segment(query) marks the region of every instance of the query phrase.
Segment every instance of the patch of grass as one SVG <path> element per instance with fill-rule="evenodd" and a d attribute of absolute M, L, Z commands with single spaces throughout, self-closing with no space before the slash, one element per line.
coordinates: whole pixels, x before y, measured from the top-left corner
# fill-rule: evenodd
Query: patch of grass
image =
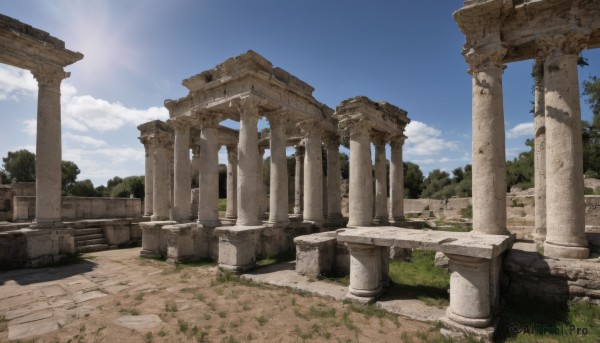
<path fill-rule="evenodd" d="M 330 307 L 324 304 L 319 303 L 315 306 L 311 306 L 311 307 L 308 313 L 309 316 L 315 318 L 326 318 L 335 317 L 336 312 L 336 308 Z"/>
<path fill-rule="evenodd" d="M 257 261 L 258 266 L 266 266 L 280 263 L 294 261 L 296 258 L 296 253 L 295 249 L 291 249 L 278 255 L 273 257 L 268 257 L 264 259 Z"/>
<path fill-rule="evenodd" d="M 313 334 L 311 331 L 305 332 L 302 331 L 298 325 L 296 325 L 294 331 L 294 332 L 298 337 L 304 341 L 309 340 L 307 339 L 312 339 L 313 335 Z"/>
<path fill-rule="evenodd" d="M 223 212 L 227 211 L 226 210 L 227 199 L 221 199 L 221 197 L 218 201 L 218 211 Z"/>
<path fill-rule="evenodd" d="M 197 341 L 195 342 L 201 343 L 206 341 L 206 337 L 208 334 L 209 333 L 205 331 L 200 329 L 196 326 L 194 326 L 191 330 L 190 332 L 192 337 Z"/>
<path fill-rule="evenodd" d="M 175 269 L 179 271 L 187 268 L 208 267 L 212 267 L 216 265 L 214 261 L 206 259 L 206 260 L 197 261 L 193 262 L 180 263 L 180 262 L 175 263 Z"/>
<path fill-rule="evenodd" d="M 143 299 L 145 295 L 144 293 L 140 292 L 138 292 L 135 297 L 134 299 L 139 302 L 141 302 Z"/>
<path fill-rule="evenodd" d="M 120 313 L 127 314 L 135 316 L 139 315 L 140 313 L 138 309 L 134 307 L 134 308 L 129 309 L 121 308 L 119 311 Z"/>
<path fill-rule="evenodd" d="M 178 322 L 178 327 L 180 332 L 185 333 L 188 331 L 189 327 L 189 325 L 185 320 L 179 319 Z"/>
<path fill-rule="evenodd" d="M 161 337 L 165 337 L 167 334 L 167 332 L 163 329 L 165 328 L 161 329 L 158 333 L 158 336 Z"/>
<path fill-rule="evenodd" d="M 153 336 L 152 332 L 147 332 L 144 336 L 144 342 L 147 343 L 151 343 L 153 340 Z"/>
<path fill-rule="evenodd" d="M 342 317 L 341 319 L 341 323 L 349 330 L 357 330 L 357 328 L 352 321 L 349 316 L 349 312 L 345 312 Z"/>
<path fill-rule="evenodd" d="M 225 336 L 222 340 L 223 343 L 238 343 L 239 341 L 234 338 L 234 337 L 230 335 L 230 336 L 226 337 Z"/>
<path fill-rule="evenodd" d="M 380 319 L 387 319 L 394 323 L 398 328 L 400 325 L 397 315 L 388 312 L 380 308 L 373 305 L 362 305 L 356 304 L 345 300 L 344 304 L 346 304 L 350 311 L 363 314 L 366 319 L 369 319 L 374 317 Z"/>
<path fill-rule="evenodd" d="M 0 332 L 3 332 L 7 330 L 8 321 L 5 318 L 5 316 L 0 316 Z"/>
<path fill-rule="evenodd" d="M 165 303 L 165 311 L 168 312 L 177 312 L 178 310 L 177 304 L 173 301 L 169 301 Z"/>
<path fill-rule="evenodd" d="M 461 217 L 465 218 L 469 218 L 472 219 L 473 217 L 473 209 L 472 205 L 468 205 L 467 207 L 461 209 L 460 211 Z"/>
<path fill-rule="evenodd" d="M 268 320 L 262 315 L 256 318 L 256 319 L 260 326 L 262 326 L 266 323 L 267 323 Z"/>
<path fill-rule="evenodd" d="M 226 318 L 227 316 L 227 312 L 224 311 L 220 311 L 218 314 L 220 318 Z"/>
<path fill-rule="evenodd" d="M 251 307 L 246 301 L 242 306 L 242 310 L 244 311 L 248 311 L 252 308 Z"/>

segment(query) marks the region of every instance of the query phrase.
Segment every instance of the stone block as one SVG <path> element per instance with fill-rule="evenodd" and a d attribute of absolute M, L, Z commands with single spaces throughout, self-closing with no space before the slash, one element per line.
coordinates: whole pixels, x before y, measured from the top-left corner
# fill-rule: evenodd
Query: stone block
<path fill-rule="evenodd" d="M 335 257 L 337 240 L 335 232 L 326 232 L 322 233 L 317 233 L 309 235 L 296 237 L 293 242 L 296 244 L 296 271 L 303 275 L 314 278 L 331 272 L 335 263 Z"/>
<path fill-rule="evenodd" d="M 140 223 L 140 227 L 142 231 L 142 249 L 140 253 L 140 257 L 157 257 L 166 256 L 167 250 L 167 244 L 166 237 L 163 237 L 163 232 L 162 228 L 167 225 L 178 224 L 173 221 L 152 221 Z"/>
<path fill-rule="evenodd" d="M 185 223 L 187 224 L 168 225 L 163 227 L 164 235 L 166 236 L 167 244 L 167 260 L 171 262 L 189 262 L 197 259 L 194 250 L 194 240 L 193 236 L 197 223 Z"/>
<path fill-rule="evenodd" d="M 125 245 L 129 243 L 131 239 L 131 235 L 129 226 L 121 225 L 119 223 L 115 223 L 115 225 L 108 225 L 103 227 L 103 233 L 108 245 L 115 246 L 120 246 Z"/>
<path fill-rule="evenodd" d="M 59 248 L 59 254 L 75 254 L 75 249 L 74 230 L 69 228 L 67 229 L 62 229 L 57 231 L 58 242 Z"/>
<path fill-rule="evenodd" d="M 257 244 L 257 258 L 261 259 L 262 258 L 274 257 L 288 249 L 288 245 L 286 241 L 285 228 L 279 227 L 266 227 L 261 231 L 261 235 L 259 240 L 259 244 Z"/>
<path fill-rule="evenodd" d="M 219 227 L 214 230 L 219 238 L 218 258 L 219 268 L 237 273 L 246 271 L 255 267 L 256 259 L 256 251 L 261 232 L 266 227 L 262 226 L 233 226 L 229 227 Z"/>

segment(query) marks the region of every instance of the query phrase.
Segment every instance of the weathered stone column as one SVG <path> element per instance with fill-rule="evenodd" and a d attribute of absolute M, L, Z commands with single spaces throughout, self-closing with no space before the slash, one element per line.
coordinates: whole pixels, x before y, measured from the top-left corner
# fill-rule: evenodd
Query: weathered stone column
<path fill-rule="evenodd" d="M 534 238 L 535 242 L 539 244 L 543 243 L 546 237 L 546 164 L 546 160 L 545 156 L 546 152 L 546 138 L 545 117 L 544 94 L 543 71 L 543 60 L 539 57 L 535 62 L 533 74 L 534 74 L 535 86 L 534 121 L 534 171 L 535 193 L 535 223 Z"/>
<path fill-rule="evenodd" d="M 258 212 L 259 208 L 257 192 L 258 190 L 257 184 L 259 164 L 258 163 L 259 156 L 258 149 L 258 139 L 257 124 L 259 116 L 259 111 L 257 106 L 250 102 L 243 102 L 239 104 L 240 118 L 240 126 L 238 152 L 238 179 L 237 186 L 238 200 L 237 204 L 238 214 L 236 226 L 255 226 L 260 225 L 259 216 Z"/>
<path fill-rule="evenodd" d="M 220 119 L 219 115 L 208 112 L 195 112 L 196 117 L 200 124 L 201 131 L 200 136 L 200 142 L 201 158 L 199 178 L 199 198 L 198 223 L 210 227 L 215 227 L 220 225 L 218 210 L 218 192 L 219 188 L 218 169 L 218 152 L 219 148 L 218 139 L 218 124 Z"/>
<path fill-rule="evenodd" d="M 387 182 L 387 162 L 385 154 L 385 148 L 388 139 L 382 134 L 378 134 L 372 138 L 373 143 L 375 147 L 375 214 L 374 219 L 377 224 L 386 224 L 388 221 L 388 208 L 387 193 L 388 189 Z"/>
<path fill-rule="evenodd" d="M 272 113 L 267 116 L 270 126 L 270 149 L 271 153 L 270 164 L 270 190 L 269 223 L 274 226 L 282 227 L 289 223 L 288 210 L 288 175 L 286 155 L 285 119 L 285 113 L 278 112 Z"/>
<path fill-rule="evenodd" d="M 227 146 L 227 154 L 228 158 L 227 171 L 227 195 L 226 212 L 225 217 L 228 218 L 233 219 L 237 218 L 237 175 L 238 153 L 237 147 L 233 146 Z"/>
<path fill-rule="evenodd" d="M 38 83 L 36 151 L 36 215 L 34 223 L 39 226 L 61 226 L 62 221 L 61 214 L 61 178 L 62 172 L 61 165 L 62 157 L 60 83 L 71 74 L 59 69 L 51 71 L 47 70 L 31 71 Z"/>
<path fill-rule="evenodd" d="M 341 174 L 339 148 L 340 141 L 338 135 L 327 134 L 324 139 L 327 149 L 327 180 L 328 206 L 327 221 L 329 224 L 340 225 L 343 218 L 341 211 Z"/>
<path fill-rule="evenodd" d="M 381 270 L 382 265 L 381 252 L 381 247 L 375 245 L 371 245 L 354 243 L 346 243 L 350 254 L 350 282 L 347 297 L 352 298 L 366 298 L 365 302 L 372 300 L 380 294 L 383 288 Z"/>
<path fill-rule="evenodd" d="M 303 221 L 310 222 L 319 225 L 323 223 L 323 205 L 322 184 L 323 172 L 322 168 L 321 129 L 318 122 L 312 120 L 301 123 L 300 127 L 305 137 L 304 179 L 304 204 Z"/>
<path fill-rule="evenodd" d="M 151 217 L 153 212 L 153 200 L 154 198 L 153 193 L 154 171 L 154 147 L 151 140 L 146 136 L 138 138 L 144 144 L 145 152 L 145 165 L 144 188 L 145 193 L 144 198 L 144 217 Z"/>
<path fill-rule="evenodd" d="M 259 153 L 257 163 L 258 163 L 257 184 L 257 192 L 256 197 L 259 209 L 258 210 L 258 218 L 262 223 L 262 219 L 266 219 L 268 218 L 266 214 L 267 210 L 266 205 L 267 199 L 266 192 L 264 184 L 264 154 L 266 147 L 259 145 L 258 150 Z"/>
<path fill-rule="evenodd" d="M 169 220 L 170 186 L 169 187 L 170 179 L 169 150 L 172 149 L 172 143 L 170 138 L 166 132 L 162 134 L 155 134 L 151 136 L 154 147 L 154 165 L 153 194 L 154 194 L 152 221 L 160 221 Z"/>
<path fill-rule="evenodd" d="M 588 243 L 585 234 L 585 210 L 583 178 L 582 138 L 581 127 L 579 89 L 577 66 L 578 53 L 585 47 L 588 37 L 580 34 L 570 34 L 566 36 L 554 36 L 541 42 L 547 51 L 544 67 L 546 144 L 546 180 L 548 186 L 546 190 L 547 223 L 547 233 L 544 245 L 544 255 L 556 258 L 574 258 L 581 259 L 589 257 Z"/>
<path fill-rule="evenodd" d="M 199 185 L 199 179 L 198 181 L 200 166 L 201 161 L 200 158 L 200 149 L 199 145 L 197 146 L 193 146 L 192 149 L 191 173 L 191 180 L 195 179 L 197 184 Z"/>
<path fill-rule="evenodd" d="M 294 148 L 296 149 L 295 158 L 295 195 L 294 214 L 302 214 L 303 198 L 303 183 L 304 165 L 303 167 L 304 159 L 304 147 L 299 145 Z"/>
<path fill-rule="evenodd" d="M 390 159 L 390 214 L 389 221 L 392 223 L 400 223 L 404 221 L 404 185 L 403 162 L 403 147 L 405 136 L 399 135 L 400 136 L 395 136 L 390 139 L 390 146 L 391 150 Z"/>
<path fill-rule="evenodd" d="M 506 194 L 507 188 L 506 175 L 505 140 L 502 83 L 503 66 L 502 61 L 506 49 L 499 47 L 495 50 L 484 51 L 480 49 L 466 54 L 466 58 L 471 67 L 472 79 L 472 158 L 473 162 L 472 175 L 472 181 L 473 231 L 488 234 L 509 234 L 506 228 Z"/>
<path fill-rule="evenodd" d="M 370 136 L 371 128 L 364 120 L 353 120 L 345 123 L 345 126 L 349 129 L 350 137 L 350 162 L 349 199 L 349 221 L 346 227 L 367 226 L 372 226 L 373 216 L 372 173 L 371 164 Z"/>
<path fill-rule="evenodd" d="M 170 123 L 175 132 L 174 143 L 174 202 L 172 212 L 172 220 L 180 222 L 186 222 L 190 220 L 191 190 L 190 160 L 189 156 L 190 136 L 190 127 L 191 121 L 189 116 L 179 116 L 171 119 Z"/>

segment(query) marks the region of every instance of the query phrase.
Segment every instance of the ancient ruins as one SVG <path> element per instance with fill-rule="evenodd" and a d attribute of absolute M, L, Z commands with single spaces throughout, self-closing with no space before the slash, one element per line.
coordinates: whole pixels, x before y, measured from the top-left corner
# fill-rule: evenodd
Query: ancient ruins
<path fill-rule="evenodd" d="M 69 75 L 63 68 L 83 58 L 82 54 L 65 49 L 64 42 L 30 26 L 0 15 L 0 62 L 31 70 L 39 85 L 35 197 L 25 192 L 15 197 L 13 219 L 23 222 L 5 225 L 0 232 L 1 262 L 8 267 L 38 266 L 57 261 L 66 254 L 91 250 L 75 249 L 82 236 L 103 234 L 103 248 L 132 245 L 141 238 L 140 257 L 162 257 L 173 263 L 213 260 L 220 270 L 242 275 L 257 267 L 256 261 L 295 250 L 295 276 L 312 281 L 330 273 L 350 275 L 343 298 L 366 304 L 376 302 L 390 285 L 389 262 L 413 249 L 434 250 L 448 261 L 450 276 L 450 303 L 439 323 L 447 330 L 492 340 L 502 309 L 500 298 L 507 295 L 540 296 L 561 300 L 586 298 L 599 303 L 597 278 L 600 267 L 586 259 L 600 251 L 585 226 L 600 226 L 597 212 L 586 213 L 584 209 L 599 206 L 598 198 L 584 198 L 579 88 L 576 59 L 583 48 L 600 48 L 600 3 L 595 1 L 549 0 L 526 1 L 466 0 L 453 16 L 467 40 L 462 51 L 472 76 L 472 127 L 473 199 L 449 199 L 439 205 L 426 199 L 404 201 L 403 149 L 408 113 L 395 105 L 358 95 L 342 101 L 334 110 L 313 97 L 314 88 L 251 50 L 182 81 L 188 95 L 163 102 L 169 113 L 168 121 L 153 120 L 138 127 L 145 150 L 145 200 L 142 209 L 140 199 L 106 200 L 61 199 L 60 82 Z M 507 209 L 506 172 L 502 77 L 506 63 L 535 58 L 535 197 L 520 205 L 531 211 L 535 224 L 535 242 L 544 248 L 541 255 L 536 246 L 508 230 Z M 406 205 L 421 211 L 454 212 L 473 204 L 472 233 L 423 230 L 424 223 L 412 221 L 404 214 Z M 339 149 L 345 139 L 349 144 L 348 216 L 343 216 Z M 224 146 L 227 152 L 226 211 L 219 215 L 219 150 Z M 289 187 L 286 148 L 295 148 L 295 189 Z M 263 157 L 267 149 L 270 155 L 269 195 L 263 183 Z M 239 122 L 239 130 L 222 125 L 225 120 Z M 268 130 L 258 131 L 260 118 L 268 120 Z M 192 190 L 193 178 L 200 186 Z M 247 278 L 261 279 L 255 273 Z M 385 155 L 389 144 L 390 160 Z"/>

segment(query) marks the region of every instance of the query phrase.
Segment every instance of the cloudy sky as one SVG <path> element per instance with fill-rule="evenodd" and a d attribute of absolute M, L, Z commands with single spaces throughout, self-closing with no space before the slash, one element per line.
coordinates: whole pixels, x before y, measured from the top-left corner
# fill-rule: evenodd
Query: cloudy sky
<path fill-rule="evenodd" d="M 460 53 L 464 38 L 452 18 L 452 12 L 461 6 L 462 0 L 379 1 L 319 0 L 290 1 L 272 0 L 239 1 L 218 0 L 82 0 L 78 1 L 0 0 L 0 12 L 48 32 L 65 41 L 67 48 L 85 54 L 84 59 L 67 68 L 72 74 L 62 85 L 63 159 L 75 162 L 81 169 L 80 179 L 90 178 L 97 186 L 116 176 L 143 175 L 144 154 L 136 126 L 146 121 L 168 117 L 163 101 L 187 95 L 181 80 L 211 68 L 225 60 L 251 49 L 313 86 L 318 100 L 332 107 L 352 96 L 365 95 L 375 100 L 385 100 L 407 110 L 412 121 L 406 131 L 405 159 L 419 164 L 425 173 L 435 168 L 450 170 L 471 162 L 471 77 L 466 73 L 467 67 Z M 29 72 L 0 64 L 0 156 L 4 157 L 10 151 L 25 148 L 35 151 L 37 84 Z M 524 140 L 532 136 L 533 119 L 530 113 L 532 96 L 531 61 L 509 64 L 503 76 L 507 158 L 513 158 L 525 148 Z M 600 73 L 600 51 L 585 51 L 591 66 L 580 70 L 580 81 Z M 592 113 L 582 99 L 582 118 L 589 119 Z M 220 157 L 224 163 L 226 154 L 222 151 Z"/>

